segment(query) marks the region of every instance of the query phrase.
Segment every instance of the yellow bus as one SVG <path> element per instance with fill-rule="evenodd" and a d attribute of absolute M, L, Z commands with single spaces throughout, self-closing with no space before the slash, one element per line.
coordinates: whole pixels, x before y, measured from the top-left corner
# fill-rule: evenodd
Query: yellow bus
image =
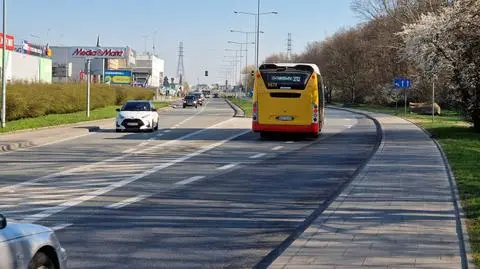
<path fill-rule="evenodd" d="M 254 87 L 253 103 L 252 130 L 261 134 L 261 138 L 266 137 L 271 133 L 303 133 L 308 134 L 314 137 L 318 137 L 324 123 L 325 105 L 323 80 L 318 66 L 314 64 L 292 63 L 279 63 L 275 64 L 264 64 L 260 66 L 255 78 Z"/>

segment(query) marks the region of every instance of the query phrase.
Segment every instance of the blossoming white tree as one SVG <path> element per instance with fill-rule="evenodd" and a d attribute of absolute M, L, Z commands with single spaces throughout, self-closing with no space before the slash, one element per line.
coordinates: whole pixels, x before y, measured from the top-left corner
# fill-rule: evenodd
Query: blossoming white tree
<path fill-rule="evenodd" d="M 417 64 L 424 74 L 431 77 L 444 76 L 449 79 L 452 92 L 473 122 L 475 130 L 480 131 L 480 85 L 480 0 L 459 0 L 452 5 L 443 9 L 440 13 L 423 15 L 417 23 L 406 25 L 400 34 L 405 42 L 404 54 Z"/>

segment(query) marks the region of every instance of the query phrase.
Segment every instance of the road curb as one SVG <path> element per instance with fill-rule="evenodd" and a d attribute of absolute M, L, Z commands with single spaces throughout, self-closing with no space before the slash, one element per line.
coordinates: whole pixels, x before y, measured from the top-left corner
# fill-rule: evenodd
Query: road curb
<path fill-rule="evenodd" d="M 449 163 L 445 153 L 439 142 L 437 140 L 431 133 L 420 125 L 408 119 L 401 118 L 415 125 L 425 133 L 435 144 L 441 155 L 448 176 L 451 193 L 453 199 L 453 203 L 455 210 L 456 219 L 457 227 L 457 235 L 459 239 L 460 243 L 460 253 L 462 257 L 462 269 L 476 268 L 473 261 L 473 257 L 471 248 L 470 243 L 470 239 L 468 234 L 468 230 L 466 224 L 466 220 L 465 213 L 461 204 L 459 201 L 461 201 L 459 194 L 457 181 Z"/>
<path fill-rule="evenodd" d="M 232 117 L 240 117 L 245 118 L 246 114 L 245 111 L 235 104 L 226 98 L 224 99 L 234 111 L 234 116 Z M 238 114 L 243 114 L 243 116 L 242 116 Z"/>
<path fill-rule="evenodd" d="M 364 178 L 366 174 L 366 168 L 368 164 L 375 156 L 379 150 L 383 149 L 385 143 L 384 140 L 385 136 L 384 131 L 379 121 L 375 118 L 362 112 L 353 111 L 346 109 L 329 106 L 329 108 L 334 109 L 347 111 L 351 113 L 363 115 L 374 122 L 377 133 L 377 140 L 375 145 L 367 158 L 355 171 L 349 180 L 345 181 L 331 197 L 311 213 L 286 239 L 264 257 L 261 261 L 256 264 L 253 268 L 258 269 L 268 268 L 277 258 L 281 256 L 286 249 L 297 239 L 298 239 L 305 230 L 316 220 L 321 216 L 323 212 L 331 206 L 337 208 L 348 195 L 347 195 L 340 201 L 337 200 L 343 192 L 351 193 L 354 186 L 351 184 L 357 179 Z M 326 222 L 328 218 L 323 221 Z"/>

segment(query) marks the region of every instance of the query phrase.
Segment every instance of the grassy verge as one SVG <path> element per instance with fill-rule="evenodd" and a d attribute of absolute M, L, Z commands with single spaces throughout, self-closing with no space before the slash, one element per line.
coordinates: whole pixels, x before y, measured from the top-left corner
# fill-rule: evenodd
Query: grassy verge
<path fill-rule="evenodd" d="M 480 133 L 475 133 L 468 122 L 464 121 L 459 115 L 451 111 L 447 111 L 441 116 L 436 116 L 433 122 L 431 116 L 412 114 L 408 114 L 405 116 L 403 108 L 397 110 L 390 108 L 366 106 L 361 105 L 354 108 L 375 112 L 381 112 L 393 114 L 406 118 L 420 125 L 433 134 L 441 145 L 446 154 L 457 181 L 462 205 L 467 217 L 467 224 L 475 265 L 480 266 Z"/>
<path fill-rule="evenodd" d="M 7 127 L 2 129 L 0 127 L 0 133 L 6 133 L 14 131 L 47 127 L 55 126 L 65 124 L 77 123 L 79 122 L 97 120 L 111 118 L 115 117 L 117 114 L 116 108 L 118 108 L 121 106 L 107 106 L 107 107 L 96 109 L 91 111 L 90 118 L 85 117 L 86 112 L 84 111 L 72 113 L 58 114 L 49 114 L 49 115 L 32 118 L 28 118 L 17 120 L 7 122 Z M 157 109 L 166 107 L 170 105 L 168 102 L 153 102 Z"/>
<path fill-rule="evenodd" d="M 252 108 L 253 110 L 252 103 L 253 105 L 252 99 L 243 99 L 231 97 L 226 98 L 238 106 L 245 112 L 245 116 L 248 117 L 252 117 Z"/>
<path fill-rule="evenodd" d="M 7 122 L 6 128 L 0 129 L 0 133 L 3 133 L 21 130 L 30 129 L 60 125 L 65 124 L 77 123 L 79 122 L 95 120 L 110 118 L 115 117 L 117 113 L 115 109 L 119 106 L 109 106 L 93 110 L 92 110 L 90 114 L 90 118 L 86 118 L 86 112 L 84 111 L 72 113 L 60 114 L 49 114 L 49 115 L 32 118 L 21 119 Z"/>
<path fill-rule="evenodd" d="M 153 102 L 154 106 L 158 109 L 169 106 L 170 104 L 171 103 L 160 101 L 162 102 Z"/>

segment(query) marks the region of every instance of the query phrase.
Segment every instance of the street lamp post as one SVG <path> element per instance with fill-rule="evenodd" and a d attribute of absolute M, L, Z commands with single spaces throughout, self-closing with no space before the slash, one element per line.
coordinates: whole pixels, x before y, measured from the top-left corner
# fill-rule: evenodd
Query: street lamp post
<path fill-rule="evenodd" d="M 234 68 L 235 70 L 234 72 L 235 82 L 234 82 L 236 85 L 237 81 L 237 70 L 238 72 L 237 66 L 240 62 L 240 60 L 238 60 L 242 58 L 241 54 L 239 57 L 238 53 L 242 51 L 241 50 L 231 49 L 225 49 L 225 51 L 228 51 L 235 52 L 235 55 L 229 56 L 235 58 L 234 63 Z M 229 57 L 228 56 L 224 56 L 227 57 Z"/>
<path fill-rule="evenodd" d="M 250 44 L 247 40 L 247 42 L 240 42 L 228 41 L 228 43 L 232 44 L 236 44 L 240 45 L 240 51 L 244 50 L 243 49 L 243 45 L 247 46 L 246 47 L 245 49 L 246 55 L 245 72 L 247 72 L 248 62 L 248 45 L 251 44 L 255 44 L 254 42 L 250 42 Z M 247 81 L 248 78 L 245 74 L 245 86 L 246 88 L 248 83 Z M 240 74 L 242 73 L 241 71 Z"/>
<path fill-rule="evenodd" d="M 279 13 L 275 11 L 269 12 L 265 12 L 261 13 L 260 10 L 260 0 L 258 0 L 257 7 L 257 11 L 256 13 L 248 12 L 244 12 L 234 11 L 235 14 L 242 14 L 254 16 L 256 17 L 256 39 L 255 44 L 256 42 L 256 50 L 255 57 L 256 67 L 258 70 L 259 64 L 259 50 L 260 24 L 260 15 L 277 14 Z"/>
<path fill-rule="evenodd" d="M 6 79 L 5 65 L 6 51 L 6 1 L 8 0 L 3 0 L 3 34 L 2 55 L 2 101 L 1 122 L 1 127 L 4 128 L 6 127 L 6 86 L 7 88 Z"/>

